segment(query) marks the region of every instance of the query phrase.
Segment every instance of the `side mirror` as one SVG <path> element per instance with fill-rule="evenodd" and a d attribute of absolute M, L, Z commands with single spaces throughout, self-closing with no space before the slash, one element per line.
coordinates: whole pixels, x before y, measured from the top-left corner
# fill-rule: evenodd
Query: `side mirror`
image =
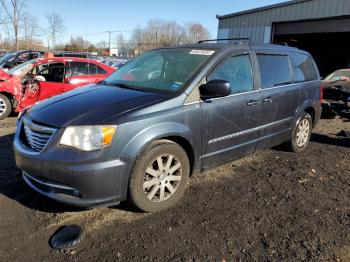
<path fill-rule="evenodd" d="M 36 81 L 41 82 L 45 82 L 46 80 L 44 76 L 40 75 L 36 75 L 34 78 Z"/>
<path fill-rule="evenodd" d="M 209 81 L 205 84 L 201 85 L 199 89 L 200 91 L 201 98 L 205 100 L 206 99 L 223 97 L 227 96 L 231 94 L 231 90 L 230 83 L 224 80 L 215 79 Z"/>

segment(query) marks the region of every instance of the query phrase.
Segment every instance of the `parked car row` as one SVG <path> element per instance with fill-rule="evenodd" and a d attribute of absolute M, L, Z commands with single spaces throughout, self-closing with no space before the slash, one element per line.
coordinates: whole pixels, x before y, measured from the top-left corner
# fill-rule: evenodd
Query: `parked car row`
<path fill-rule="evenodd" d="M 19 51 L 15 51 L 6 53 L 0 53 L 0 68 L 5 69 L 10 69 L 20 64 L 32 59 L 36 58 L 43 57 L 46 51 L 24 50 Z M 86 52 L 61 51 L 56 51 L 52 53 L 56 57 L 69 57 L 86 58 L 102 62 L 106 64 L 115 68 L 118 68 L 125 64 L 129 59 L 120 59 L 113 57 L 107 57 L 94 55 L 90 53 Z"/>
<path fill-rule="evenodd" d="M 18 121 L 14 144 L 16 164 L 23 172 L 23 178 L 32 189 L 50 198 L 72 205 L 87 207 L 116 204 L 127 199 L 141 210 L 148 212 L 158 212 L 174 206 L 183 196 L 189 177 L 193 174 L 228 162 L 259 150 L 282 144 L 290 151 L 303 152 L 308 145 L 312 129 L 320 120 L 322 91 L 318 69 L 310 54 L 295 48 L 273 45 L 253 45 L 241 42 L 237 44 L 210 44 L 206 43 L 153 50 L 143 53 L 100 82 L 70 91 L 45 100 L 22 111 Z M 46 70 L 51 60 L 45 61 L 46 66 L 25 64 L 23 68 L 29 67 L 32 71 L 23 70 L 27 84 L 17 86 L 23 92 L 36 93 L 38 84 L 44 83 L 43 79 L 59 79 L 63 85 L 67 76 L 71 84 L 76 66 L 70 65 L 81 60 L 64 63 L 66 58 L 51 61 L 64 64 L 54 66 L 53 72 Z M 23 82 L 23 76 L 12 81 Z M 96 63 L 101 68 L 110 73 L 107 69 Z"/>
<path fill-rule="evenodd" d="M 71 57 L 56 57 L 50 56 L 45 58 L 36 58 L 23 63 L 7 71 L 0 70 L 0 120 L 5 118 L 10 115 L 13 111 L 19 112 L 25 108 L 45 99 L 71 90 L 77 87 L 92 83 L 98 83 L 116 70 L 106 65 L 90 59 Z"/>
<path fill-rule="evenodd" d="M 127 59 L 123 59 L 113 58 L 107 57 L 109 58 L 103 59 L 102 58 L 101 62 L 116 69 L 118 69 L 125 65 L 128 61 Z"/>
<path fill-rule="evenodd" d="M 21 50 L 23 51 L 15 51 L 4 54 L 0 57 L 0 68 L 5 69 L 10 69 L 27 61 L 32 59 L 41 57 L 43 56 L 45 52 L 43 51 L 25 50 Z"/>
<path fill-rule="evenodd" d="M 324 90 L 324 97 L 322 105 L 323 113 L 326 117 L 333 117 L 337 115 L 350 119 L 350 69 L 342 69 L 334 72 L 325 78 L 322 83 Z"/>

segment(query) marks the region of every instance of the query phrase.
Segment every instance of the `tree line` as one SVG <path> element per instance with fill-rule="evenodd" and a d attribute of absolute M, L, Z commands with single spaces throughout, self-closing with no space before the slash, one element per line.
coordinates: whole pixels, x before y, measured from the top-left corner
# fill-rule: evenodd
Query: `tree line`
<path fill-rule="evenodd" d="M 40 26 L 36 17 L 28 13 L 26 6 L 27 0 L 0 0 L 0 50 L 39 49 L 96 52 L 104 54 L 108 54 L 110 48 L 117 48 L 120 56 L 133 56 L 146 50 L 160 47 L 194 43 L 200 40 L 207 39 L 210 35 L 208 31 L 202 24 L 193 22 L 184 24 L 180 24 L 174 21 L 155 19 L 149 20 L 147 24 L 143 27 L 139 26 L 132 30 L 131 35 L 129 39 L 125 39 L 123 34 L 119 34 L 113 38 L 109 38 L 109 41 L 103 41 L 93 44 L 82 36 L 72 36 L 67 43 L 62 44 L 62 39 L 67 31 L 63 18 L 58 14 L 54 12 L 46 15 L 46 26 Z"/>

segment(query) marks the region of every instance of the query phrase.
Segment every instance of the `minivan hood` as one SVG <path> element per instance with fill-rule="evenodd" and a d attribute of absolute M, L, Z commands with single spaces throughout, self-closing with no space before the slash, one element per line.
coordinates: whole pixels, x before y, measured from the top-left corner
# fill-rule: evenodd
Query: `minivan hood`
<path fill-rule="evenodd" d="M 136 109 L 151 105 L 164 100 L 169 99 L 169 96 L 153 93 L 149 93 L 112 86 L 102 85 L 88 85 L 43 101 L 32 107 L 28 112 L 31 119 L 40 123 L 55 127 L 63 127 L 75 125 L 94 125 L 102 123 L 108 119 Z"/>

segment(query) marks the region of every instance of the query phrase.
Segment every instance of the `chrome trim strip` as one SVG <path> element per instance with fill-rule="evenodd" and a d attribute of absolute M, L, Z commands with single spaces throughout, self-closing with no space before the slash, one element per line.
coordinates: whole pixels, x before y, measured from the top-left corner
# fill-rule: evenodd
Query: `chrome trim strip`
<path fill-rule="evenodd" d="M 208 142 L 208 144 L 210 144 L 223 141 L 228 139 L 252 133 L 265 128 L 287 122 L 293 119 L 293 117 L 288 117 L 290 118 L 287 118 L 280 120 L 267 124 L 250 129 L 235 133 L 217 138 L 213 139 Z"/>
<path fill-rule="evenodd" d="M 274 136 L 279 135 L 286 132 L 290 132 L 291 128 L 288 128 L 272 134 L 267 135 L 263 137 L 258 138 L 247 142 L 232 146 L 233 147 L 226 148 L 213 152 L 201 156 L 200 159 L 206 158 L 215 155 L 226 152 L 227 151 L 233 150 L 240 147 L 251 144 L 251 143 L 255 143 L 260 141 Z"/>
<path fill-rule="evenodd" d="M 22 175 L 26 182 L 34 187 L 35 187 L 28 178 L 29 178 L 34 181 L 42 185 L 47 186 L 52 188 L 56 188 L 58 189 L 74 191 L 75 189 L 71 187 L 66 186 L 58 184 L 46 182 L 44 182 L 38 179 L 34 178 L 27 173 L 23 171 L 22 174 Z"/>

